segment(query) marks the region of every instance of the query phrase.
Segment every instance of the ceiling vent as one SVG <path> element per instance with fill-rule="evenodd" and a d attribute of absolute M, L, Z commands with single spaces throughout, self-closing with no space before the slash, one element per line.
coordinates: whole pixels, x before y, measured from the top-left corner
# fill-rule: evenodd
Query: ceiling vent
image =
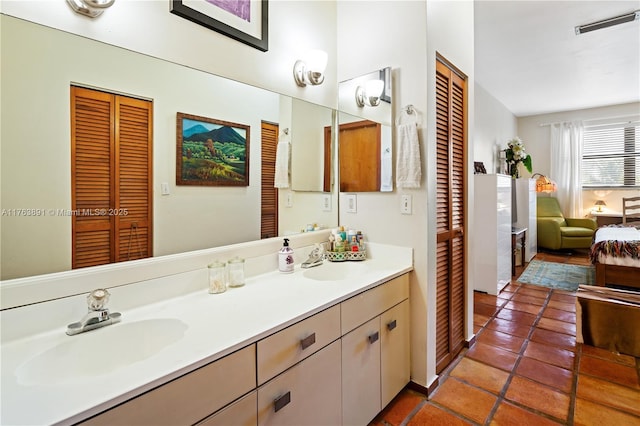
<path fill-rule="evenodd" d="M 640 10 L 632 12 L 622 15 L 579 26 L 575 26 L 575 31 L 576 35 L 577 35 L 597 30 L 633 21 L 640 20 Z"/>

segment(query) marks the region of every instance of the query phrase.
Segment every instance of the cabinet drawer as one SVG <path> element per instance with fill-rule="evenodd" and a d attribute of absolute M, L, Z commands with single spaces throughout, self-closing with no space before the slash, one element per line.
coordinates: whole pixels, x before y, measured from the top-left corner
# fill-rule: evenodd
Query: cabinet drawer
<path fill-rule="evenodd" d="M 407 273 L 386 283 L 362 293 L 341 303 L 341 314 L 342 316 L 341 329 L 343 335 L 399 303 L 409 297 L 409 279 Z"/>
<path fill-rule="evenodd" d="M 200 423 L 196 426 L 257 426 L 257 391 L 254 391 Z"/>
<path fill-rule="evenodd" d="M 274 377 L 278 374 L 322 348 L 340 337 L 340 309 L 337 305 L 297 323 L 262 340 L 257 343 L 258 385 L 262 384 Z"/>
<path fill-rule="evenodd" d="M 148 392 L 121 405 L 88 420 L 82 424 L 91 425 L 174 425 L 194 424 L 255 388 L 255 345 L 251 345 Z"/>
<path fill-rule="evenodd" d="M 281 374 L 258 389 L 258 425 L 289 425 L 294 426 L 317 425 L 341 425 L 341 346 L 340 341 L 336 341 L 312 355 L 294 367 Z"/>

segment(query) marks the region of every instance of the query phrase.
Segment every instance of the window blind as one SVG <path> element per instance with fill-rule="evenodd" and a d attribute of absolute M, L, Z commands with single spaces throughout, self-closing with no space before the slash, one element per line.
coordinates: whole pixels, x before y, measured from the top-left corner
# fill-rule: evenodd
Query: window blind
<path fill-rule="evenodd" d="M 582 166 L 582 187 L 617 187 L 640 186 L 640 122 L 627 122 L 598 125 L 585 127 Z"/>

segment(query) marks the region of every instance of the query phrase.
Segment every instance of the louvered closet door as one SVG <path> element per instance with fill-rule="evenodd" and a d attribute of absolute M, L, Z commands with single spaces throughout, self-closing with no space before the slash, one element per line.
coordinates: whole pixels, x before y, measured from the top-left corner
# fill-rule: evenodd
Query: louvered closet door
<path fill-rule="evenodd" d="M 115 257 L 118 262 L 150 257 L 152 253 L 152 143 L 151 103 L 147 101 L 120 96 L 116 96 L 116 124 L 115 129 L 116 139 L 115 190 L 116 196 L 113 211 L 117 241 Z"/>
<path fill-rule="evenodd" d="M 261 132 L 262 130 L 261 141 L 262 147 L 261 151 L 262 163 L 261 192 L 261 238 L 268 238 L 278 236 L 278 189 L 274 187 L 276 154 L 277 138 L 279 126 L 276 124 L 262 122 Z"/>
<path fill-rule="evenodd" d="M 152 106 L 151 102 L 139 100 L 83 88 L 71 87 L 72 209 L 75 213 L 72 217 L 72 268 L 79 268 L 152 256 Z"/>
<path fill-rule="evenodd" d="M 108 210 L 114 203 L 114 189 L 111 184 L 114 174 L 114 157 L 115 137 L 112 119 L 115 108 L 112 95 L 76 87 L 71 87 L 71 96 L 72 192 L 72 211 L 76 213 L 72 217 L 72 268 L 78 268 L 114 262 L 114 239 L 112 234 L 113 216 L 93 214 Z"/>
<path fill-rule="evenodd" d="M 466 115 L 465 80 L 441 62 L 437 61 L 436 89 L 437 121 L 437 277 L 436 370 L 439 374 L 455 357 L 464 346 L 464 309 L 465 293 L 464 260 L 465 256 L 464 237 L 464 224 L 465 154 L 466 150 L 465 135 Z"/>

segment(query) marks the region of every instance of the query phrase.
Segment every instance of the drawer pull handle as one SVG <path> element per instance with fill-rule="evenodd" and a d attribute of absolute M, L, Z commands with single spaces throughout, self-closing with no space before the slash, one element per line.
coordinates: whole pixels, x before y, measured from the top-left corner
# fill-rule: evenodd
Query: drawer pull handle
<path fill-rule="evenodd" d="M 379 338 L 379 332 L 372 333 L 374 334 L 369 335 L 368 340 L 369 338 L 369 343 L 372 344 L 376 342 Z"/>
<path fill-rule="evenodd" d="M 387 327 L 390 332 L 391 331 L 397 327 L 397 321 L 395 320 L 392 321 L 387 324 Z"/>
<path fill-rule="evenodd" d="M 301 342 L 301 347 L 303 350 L 307 348 L 316 342 L 316 337 L 315 332 L 308 336 L 302 339 L 301 338 L 300 344 Z"/>
<path fill-rule="evenodd" d="M 274 400 L 274 406 L 275 412 L 277 412 L 288 404 L 289 404 L 291 400 L 290 391 L 289 391 Z"/>

